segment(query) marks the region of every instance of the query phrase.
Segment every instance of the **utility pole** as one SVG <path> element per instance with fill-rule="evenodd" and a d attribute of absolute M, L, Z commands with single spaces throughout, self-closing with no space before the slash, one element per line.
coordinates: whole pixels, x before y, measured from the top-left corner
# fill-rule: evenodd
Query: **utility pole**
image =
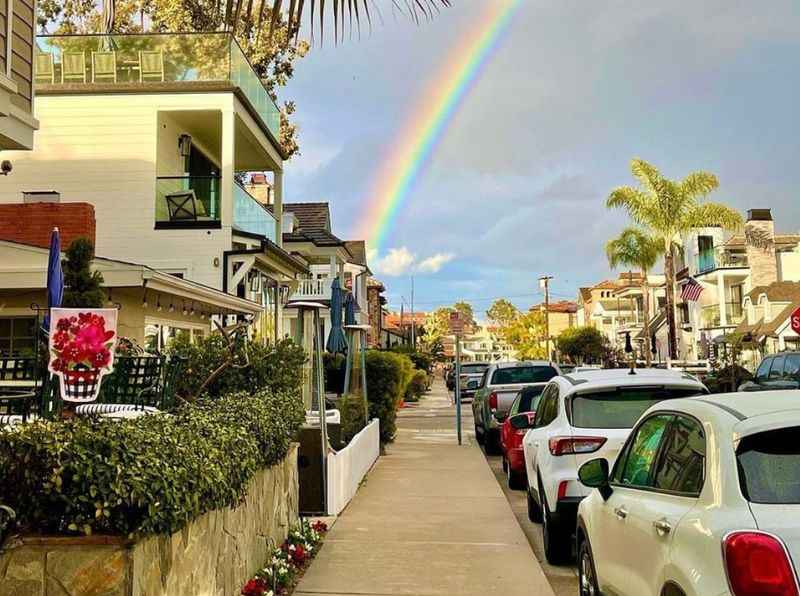
<path fill-rule="evenodd" d="M 414 352 L 416 352 L 416 318 L 414 310 L 414 278 L 412 274 L 411 279 L 411 307 L 412 329 L 412 347 Z"/>
<path fill-rule="evenodd" d="M 402 296 L 401 297 L 400 322 L 400 330 L 403 336 L 405 343 L 406 337 L 406 332 L 404 326 L 404 300 Z"/>
<path fill-rule="evenodd" d="M 541 276 L 539 279 L 540 288 L 544 289 L 544 300 L 545 322 L 545 335 L 547 360 L 551 360 L 550 339 L 549 316 L 549 283 L 553 276 Z"/>

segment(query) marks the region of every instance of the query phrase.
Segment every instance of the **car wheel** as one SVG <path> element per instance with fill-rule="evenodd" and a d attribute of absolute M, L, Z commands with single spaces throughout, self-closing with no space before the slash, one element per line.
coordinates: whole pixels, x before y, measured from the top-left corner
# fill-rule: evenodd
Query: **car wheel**
<path fill-rule="evenodd" d="M 502 458 L 502 469 L 504 473 L 508 474 L 509 470 L 509 465 L 504 455 Z"/>
<path fill-rule="evenodd" d="M 501 453 L 498 434 L 497 431 L 487 430 L 484 437 L 485 445 L 485 450 L 487 455 L 500 455 Z"/>
<path fill-rule="evenodd" d="M 509 463 L 504 459 L 504 467 L 506 468 L 507 482 L 508 488 L 512 490 L 522 490 L 527 484 L 524 480 L 524 475 L 514 471 L 511 467 Z"/>
<path fill-rule="evenodd" d="M 527 493 L 527 499 L 528 517 L 531 522 L 538 524 L 540 524 L 542 521 L 541 509 L 534 499 L 531 493 L 530 488 L 528 488 Z"/>
<path fill-rule="evenodd" d="M 583 540 L 579 546 L 578 559 L 579 589 L 580 596 L 598 596 L 600 593 L 594 564 L 590 546 L 587 540 Z"/>
<path fill-rule="evenodd" d="M 559 565 L 568 562 L 571 554 L 571 547 L 570 542 L 571 532 L 558 523 L 550 511 L 547 502 L 547 498 L 540 483 L 539 490 L 543 522 L 543 538 L 546 560 L 553 565 Z"/>
<path fill-rule="evenodd" d="M 475 432 L 476 440 L 479 445 L 483 445 L 485 441 L 484 432 L 483 434 L 483 429 L 476 424 L 474 428 Z"/>

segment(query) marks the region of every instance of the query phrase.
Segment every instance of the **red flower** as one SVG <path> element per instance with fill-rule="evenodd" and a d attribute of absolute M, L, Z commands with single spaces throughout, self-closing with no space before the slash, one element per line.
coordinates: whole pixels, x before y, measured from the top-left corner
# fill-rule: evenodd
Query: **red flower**
<path fill-rule="evenodd" d="M 307 554 L 304 548 L 300 545 L 296 545 L 294 550 L 291 555 L 293 560 L 297 565 L 301 565 L 305 561 Z"/>
<path fill-rule="evenodd" d="M 63 349 L 62 356 L 66 363 L 77 363 L 86 359 L 87 355 L 84 349 L 75 342 L 71 342 Z"/>
<path fill-rule="evenodd" d="M 264 581 L 260 578 L 254 578 L 247 582 L 247 583 L 243 588 L 241 592 L 242 596 L 263 596 L 267 591 L 267 586 Z"/>
<path fill-rule="evenodd" d="M 312 529 L 317 532 L 319 533 L 323 533 L 327 532 L 328 528 L 326 523 L 322 521 L 317 521 L 312 524 Z"/>
<path fill-rule="evenodd" d="M 62 318 L 60 319 L 59 319 L 56 326 L 59 331 L 65 331 L 69 330 L 70 326 L 70 322 L 68 318 Z"/>
<path fill-rule="evenodd" d="M 107 367 L 109 363 L 111 358 L 110 351 L 106 349 L 102 349 L 94 354 L 91 358 L 91 362 L 94 367 L 98 368 L 102 368 Z"/>
<path fill-rule="evenodd" d="M 62 371 L 64 368 L 64 361 L 59 358 L 55 358 L 52 363 L 52 370 L 55 371 Z"/>

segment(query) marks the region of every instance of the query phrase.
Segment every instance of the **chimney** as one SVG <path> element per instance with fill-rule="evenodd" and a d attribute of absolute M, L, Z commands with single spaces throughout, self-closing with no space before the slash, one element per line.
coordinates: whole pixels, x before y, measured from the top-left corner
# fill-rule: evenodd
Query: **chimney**
<path fill-rule="evenodd" d="M 264 174 L 260 173 L 251 174 L 250 182 L 245 187 L 246 191 L 259 202 L 264 205 L 268 205 L 273 203 L 272 198 L 272 186 L 269 182 Z"/>
<path fill-rule="evenodd" d="M 750 209 L 747 213 L 747 220 L 745 226 L 745 241 L 746 251 L 750 268 L 751 282 L 752 287 L 769 285 L 778 281 L 777 257 L 775 251 L 775 240 L 774 223 L 770 209 Z"/>
<path fill-rule="evenodd" d="M 56 191 L 23 191 L 23 204 L 40 203 L 60 203 L 60 193 Z"/>

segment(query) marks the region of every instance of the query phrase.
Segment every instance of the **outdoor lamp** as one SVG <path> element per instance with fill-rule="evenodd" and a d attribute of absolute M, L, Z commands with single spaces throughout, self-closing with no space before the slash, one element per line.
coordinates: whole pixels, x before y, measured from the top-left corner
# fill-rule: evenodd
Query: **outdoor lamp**
<path fill-rule="evenodd" d="M 191 135 L 185 134 L 181 134 L 178 140 L 178 144 L 180 155 L 181 157 L 188 158 L 190 155 L 192 143 L 192 139 Z"/>

